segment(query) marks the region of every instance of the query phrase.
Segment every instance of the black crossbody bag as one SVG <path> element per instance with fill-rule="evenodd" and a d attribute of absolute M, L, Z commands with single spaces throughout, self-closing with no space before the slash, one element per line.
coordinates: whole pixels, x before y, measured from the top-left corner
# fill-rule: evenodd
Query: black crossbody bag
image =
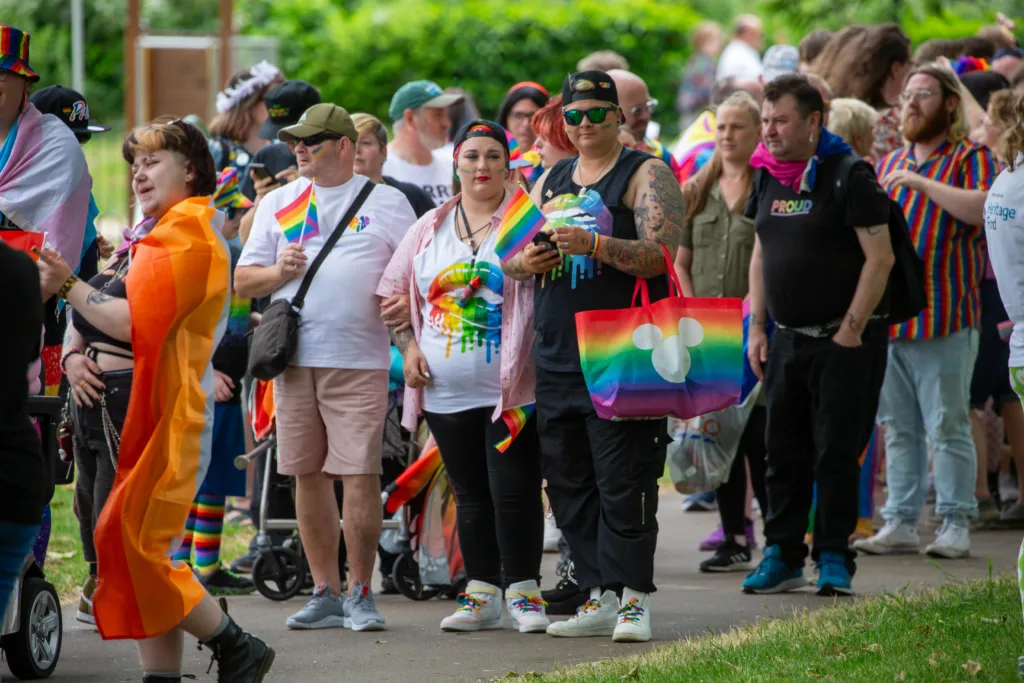
<path fill-rule="evenodd" d="M 374 182 L 367 182 L 322 248 L 306 273 L 295 296 L 289 301 L 285 299 L 276 300 L 264 310 L 260 323 L 254 333 L 250 351 L 248 369 L 250 374 L 258 380 L 269 381 L 283 373 L 297 350 L 301 313 L 305 298 L 313 278 L 327 256 L 331 252 L 362 205 L 374 189 Z"/>

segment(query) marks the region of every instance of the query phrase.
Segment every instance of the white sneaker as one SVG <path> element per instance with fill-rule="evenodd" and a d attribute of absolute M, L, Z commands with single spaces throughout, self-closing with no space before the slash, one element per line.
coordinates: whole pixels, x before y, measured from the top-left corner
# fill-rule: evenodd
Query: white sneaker
<path fill-rule="evenodd" d="M 616 629 L 618 601 L 615 592 L 608 590 L 599 596 L 595 597 L 596 589 L 591 591 L 591 597 L 579 608 L 574 616 L 564 621 L 553 622 L 547 628 L 547 634 L 558 637 L 584 637 L 611 636 Z"/>
<path fill-rule="evenodd" d="M 651 639 L 650 614 L 650 594 L 637 592 L 628 588 L 624 589 L 620 608 L 617 613 L 617 624 L 613 633 L 613 642 L 646 642 Z"/>
<path fill-rule="evenodd" d="M 541 591 L 536 581 L 524 581 L 510 586 L 505 595 L 506 604 L 509 614 L 514 626 L 518 626 L 519 633 L 544 633 L 551 622 L 546 613 L 547 604 L 541 597 Z"/>
<path fill-rule="evenodd" d="M 478 581 L 471 581 L 467 586 L 464 593 L 460 594 L 457 599 L 461 606 L 451 615 L 442 620 L 440 626 L 443 631 L 468 632 L 503 628 L 503 621 L 501 607 L 502 593 L 501 589 L 493 585 Z"/>
<path fill-rule="evenodd" d="M 559 552 L 559 542 L 562 538 L 562 533 L 558 527 L 553 514 L 549 512 L 545 518 L 544 535 L 544 541 L 543 550 L 547 553 L 554 553 Z"/>
<path fill-rule="evenodd" d="M 947 518 L 937 533 L 935 541 L 927 546 L 925 551 L 929 556 L 951 559 L 965 558 L 970 555 L 969 527 L 954 522 Z"/>
<path fill-rule="evenodd" d="M 882 529 L 872 537 L 856 541 L 853 545 L 855 549 L 871 555 L 910 554 L 919 552 L 920 540 L 916 526 L 900 520 L 891 520 L 886 522 Z"/>

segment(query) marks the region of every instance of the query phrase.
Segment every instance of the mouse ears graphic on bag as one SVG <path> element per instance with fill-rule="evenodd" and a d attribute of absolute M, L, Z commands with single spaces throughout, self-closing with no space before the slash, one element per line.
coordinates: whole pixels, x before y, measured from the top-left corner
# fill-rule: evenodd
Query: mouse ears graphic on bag
<path fill-rule="evenodd" d="M 646 279 L 637 277 L 631 308 L 580 312 L 576 314 L 577 334 L 583 374 L 598 416 L 606 420 L 657 419 L 669 416 L 687 419 L 731 406 L 740 398 L 743 378 L 743 312 L 741 299 L 684 297 L 668 249 L 662 247 L 671 284 L 669 297 L 651 304 Z M 642 305 L 635 305 L 639 293 Z"/>

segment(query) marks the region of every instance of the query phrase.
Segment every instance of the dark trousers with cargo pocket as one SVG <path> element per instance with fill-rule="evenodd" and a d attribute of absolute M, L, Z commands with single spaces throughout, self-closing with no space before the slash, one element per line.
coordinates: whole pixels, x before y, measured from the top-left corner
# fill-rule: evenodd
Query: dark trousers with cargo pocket
<path fill-rule="evenodd" d="M 814 518 L 812 559 L 817 561 L 822 551 L 844 554 L 851 574 L 855 571 L 854 554 L 847 541 L 857 525 L 859 496 L 859 458 L 868 442 L 874 426 L 887 360 L 888 328 L 873 322 L 862 335 L 862 346 L 851 348 L 840 346 L 827 337 L 811 337 L 789 329 L 778 329 L 773 337 L 765 370 L 767 468 L 765 478 L 769 508 L 765 523 L 766 544 L 780 546 L 783 560 L 789 567 L 802 567 L 808 554 L 804 540 L 812 504 L 814 487 L 817 483 L 817 505 Z"/>
<path fill-rule="evenodd" d="M 601 587 L 618 591 L 625 587 L 640 592 L 654 592 L 654 558 L 657 537 L 658 481 L 664 470 L 668 438 L 665 420 L 610 422 L 597 417 L 582 373 L 548 371 L 537 368 L 536 407 L 547 495 L 557 523 L 571 549 L 578 584 L 582 590 Z"/>

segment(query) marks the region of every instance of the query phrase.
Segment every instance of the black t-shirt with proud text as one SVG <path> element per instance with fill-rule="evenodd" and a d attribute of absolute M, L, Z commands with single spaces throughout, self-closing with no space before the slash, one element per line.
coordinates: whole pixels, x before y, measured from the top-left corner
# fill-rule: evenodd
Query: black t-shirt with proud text
<path fill-rule="evenodd" d="M 846 194 L 845 206 L 840 206 L 835 183 L 842 156 L 834 155 L 819 163 L 814 189 L 809 193 L 796 193 L 762 170 L 765 180 L 754 191 L 746 207 L 745 215 L 755 219 L 755 228 L 761 247 L 765 299 L 769 315 L 777 322 L 787 327 L 802 327 L 826 325 L 839 321 L 845 316 L 852 301 L 865 260 L 855 229 L 889 224 L 889 198 L 877 181 L 874 171 L 868 163 L 857 163 L 851 168 Z M 888 304 L 883 300 L 880 309 Z"/>

